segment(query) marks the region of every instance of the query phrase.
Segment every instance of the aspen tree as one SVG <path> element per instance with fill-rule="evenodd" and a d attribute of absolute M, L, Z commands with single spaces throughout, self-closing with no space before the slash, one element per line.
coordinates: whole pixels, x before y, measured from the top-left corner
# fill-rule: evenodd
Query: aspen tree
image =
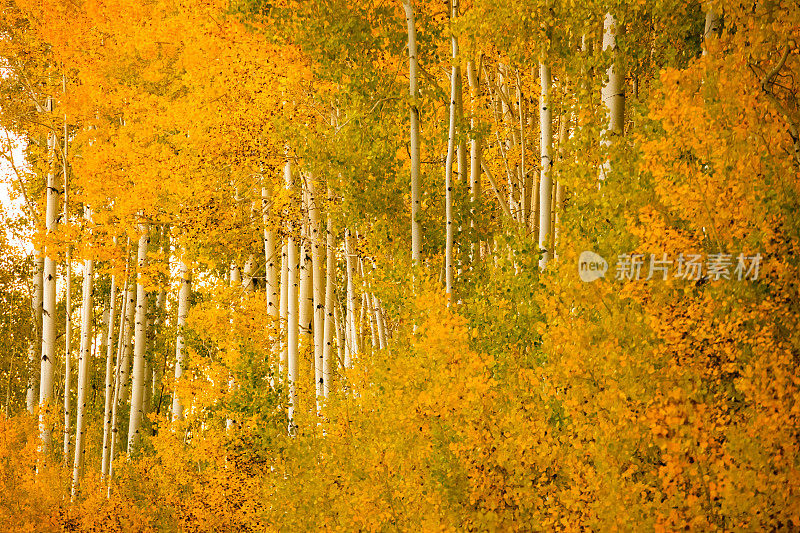
<path fill-rule="evenodd" d="M 350 230 L 345 228 L 345 247 L 347 286 L 347 308 L 345 329 L 347 338 L 346 342 L 349 348 L 349 353 L 346 352 L 344 363 L 346 369 L 352 368 L 353 359 L 358 355 L 358 337 L 356 327 L 356 308 L 355 297 L 354 274 L 354 255 L 351 247 Z"/>
<path fill-rule="evenodd" d="M 298 377 L 299 317 L 298 265 L 297 249 L 291 225 L 287 241 L 287 350 L 287 379 L 289 387 L 289 402 L 288 415 L 290 422 L 290 432 L 294 427 L 294 410 L 297 405 L 296 382 Z M 285 170 L 285 182 L 291 196 L 293 185 L 290 161 L 287 159 Z"/>
<path fill-rule="evenodd" d="M 313 327 L 313 300 L 312 285 L 313 281 L 312 274 L 312 259 L 309 252 L 308 232 L 309 226 L 307 216 L 307 198 L 306 189 L 304 186 L 301 191 L 303 209 L 301 211 L 302 220 L 299 241 L 298 257 L 299 259 L 299 286 L 298 319 L 300 339 L 303 343 L 307 342 L 309 336 L 311 335 Z"/>
<path fill-rule="evenodd" d="M 620 72 L 621 68 L 617 56 L 616 37 L 618 29 L 616 20 L 612 14 L 606 13 L 604 21 L 604 29 L 602 45 L 602 51 L 611 50 L 612 60 L 606 71 L 608 81 L 603 85 L 601 94 L 603 103 L 607 109 L 607 117 L 608 121 L 601 134 L 601 145 L 607 148 L 611 146 L 613 136 L 622 135 L 623 131 L 624 109 L 625 99 L 623 87 L 623 77 Z M 611 168 L 611 161 L 607 159 L 601 167 L 600 180 L 604 180 Z"/>
<path fill-rule="evenodd" d="M 83 299 L 81 321 L 81 342 L 79 358 L 76 401 L 76 420 L 75 449 L 72 478 L 72 493 L 73 499 L 76 493 L 84 460 L 85 446 L 84 438 L 85 434 L 86 400 L 90 367 L 90 362 L 92 354 L 92 303 L 93 285 L 92 281 L 94 261 L 87 258 L 84 262 L 83 283 Z"/>
<path fill-rule="evenodd" d="M 313 307 L 314 364 L 315 388 L 317 397 L 323 397 L 323 367 L 325 304 L 326 303 L 323 283 L 321 229 L 320 213 L 313 175 L 308 175 L 308 200 L 309 224 L 312 253 L 312 267 Z"/>
<path fill-rule="evenodd" d="M 289 275 L 288 252 L 288 236 L 281 249 L 281 267 L 280 290 L 279 315 L 280 319 L 280 345 L 279 368 L 279 375 L 282 379 L 285 375 L 288 357 L 288 296 L 289 292 L 288 285 Z"/>
<path fill-rule="evenodd" d="M 134 338 L 134 359 L 133 364 L 127 450 L 128 455 L 132 454 L 140 436 L 140 427 L 143 415 L 143 402 L 145 379 L 144 373 L 145 369 L 145 354 L 147 343 L 146 319 L 147 315 L 148 299 L 143 271 L 147 262 L 147 253 L 150 240 L 149 231 L 149 223 L 139 223 L 140 237 L 138 247 L 138 263 L 136 293 L 136 308 Z"/>
<path fill-rule="evenodd" d="M 473 61 L 467 61 L 467 75 L 470 94 L 471 113 L 470 120 L 470 127 L 472 132 L 470 142 L 470 177 L 469 181 L 470 193 L 470 224 L 475 232 L 477 229 L 476 217 L 479 209 L 481 194 L 481 142 L 476 132 L 478 124 L 477 113 L 480 95 L 480 86 L 477 76 L 475 66 Z"/>
<path fill-rule="evenodd" d="M 191 277 L 185 260 L 181 260 L 179 264 L 179 270 L 181 282 L 178 294 L 177 325 L 174 378 L 175 376 L 175 388 L 173 392 L 172 421 L 175 422 L 183 420 L 183 411 L 184 407 L 180 398 L 178 390 L 178 384 L 182 377 L 184 369 L 185 331 L 189 305 L 189 300 L 191 292 Z"/>
<path fill-rule="evenodd" d="M 64 359 L 65 363 L 64 388 L 64 438 L 63 445 L 64 465 L 68 464 L 70 441 L 71 437 L 70 418 L 71 420 L 70 399 L 71 364 L 72 324 L 71 318 L 72 310 L 72 295 L 71 246 L 67 246 L 65 264 L 66 269 L 65 278 L 65 346 Z M 64 224 L 69 225 L 69 198 L 68 175 L 66 159 L 67 143 L 67 128 L 65 119 L 63 158 L 63 180 L 64 186 L 63 205 Z"/>
<path fill-rule="evenodd" d="M 128 400 L 131 363 L 130 359 L 133 350 L 133 346 L 132 342 L 135 328 L 135 317 L 137 309 L 136 302 L 136 284 L 129 281 L 126 298 L 126 310 L 122 341 L 121 361 L 119 367 L 119 390 L 118 401 L 123 402 Z M 134 252 L 132 256 L 138 256 L 138 252 Z"/>
<path fill-rule="evenodd" d="M 562 223 L 565 191 L 562 178 L 560 176 L 556 184 L 554 225 L 553 230 L 553 258 L 557 260 L 560 248 L 560 240 L 562 229 Z M 564 158 L 564 146 L 567 139 L 567 132 L 569 128 L 570 117 L 565 114 L 561 119 L 559 129 L 558 162 L 557 168 L 559 172 Z"/>
<path fill-rule="evenodd" d="M 26 393 L 26 406 L 29 413 L 33 414 L 38 403 L 39 391 L 39 381 L 38 376 L 40 368 L 40 358 L 42 338 L 43 280 L 43 266 L 44 258 L 35 248 L 33 254 L 34 259 L 33 288 L 31 301 L 33 321 L 33 329 L 28 351 L 28 381 Z"/>
<path fill-rule="evenodd" d="M 452 297 L 453 275 L 453 245 L 454 235 L 452 206 L 453 202 L 452 192 L 453 188 L 452 180 L 457 116 L 457 100 L 458 84 L 460 80 L 460 69 L 457 63 L 458 59 L 458 42 L 454 32 L 451 38 L 451 87 L 449 107 L 449 124 L 448 139 L 445 169 L 445 214 L 446 232 L 445 255 L 445 289 L 448 306 Z M 451 20 L 454 21 L 457 16 L 458 0 L 451 0 Z"/>
<path fill-rule="evenodd" d="M 269 187 L 262 187 L 262 203 L 264 234 L 264 246 L 266 270 L 266 287 L 268 310 L 268 315 L 273 318 L 276 324 L 279 317 L 280 294 L 279 279 L 279 270 L 280 266 L 277 255 L 277 235 L 270 221 L 270 214 L 272 200 L 271 195 L 271 191 Z"/>
<path fill-rule="evenodd" d="M 333 201 L 332 191 L 328 187 L 328 208 L 326 230 L 326 272 L 323 338 L 322 371 L 320 376 L 322 396 L 328 398 L 330 390 L 330 369 L 331 353 L 335 322 L 335 313 L 334 288 L 336 264 L 335 255 L 335 246 L 331 208 Z"/>
<path fill-rule="evenodd" d="M 422 243 L 421 224 L 419 220 L 421 203 L 419 185 L 420 167 L 419 110 L 417 102 L 418 94 L 418 57 L 413 0 L 403 0 L 403 6 L 407 24 L 409 65 L 409 93 L 411 101 L 409 110 L 410 122 L 410 147 L 411 169 L 411 210 L 412 264 L 420 264 Z"/>
<path fill-rule="evenodd" d="M 113 355 L 114 341 L 113 343 L 116 305 L 116 276 L 112 274 L 110 293 L 109 316 L 109 327 L 107 330 L 106 353 L 105 394 L 103 432 L 103 448 L 101 464 L 101 478 L 104 478 L 107 473 L 108 454 L 111 436 L 111 421 L 112 407 L 114 392 L 114 360 Z M 120 319 L 120 328 L 122 323 Z"/>
<path fill-rule="evenodd" d="M 42 447 L 43 451 L 49 451 L 52 439 L 50 424 L 51 402 L 54 386 L 53 379 L 56 350 L 56 259 L 54 251 L 45 249 L 43 275 L 42 344 L 42 351 L 40 375 L 39 414 L 39 429 Z M 58 209 L 60 192 L 56 186 L 55 173 L 55 161 L 56 139 L 55 133 L 51 132 L 48 136 L 48 150 L 49 166 L 46 185 L 46 212 L 45 223 L 48 236 L 54 234 L 58 226 Z M 53 101 L 50 97 L 47 104 L 47 111 L 53 112 Z"/>
<path fill-rule="evenodd" d="M 118 408 L 121 402 L 122 380 L 122 368 L 123 355 L 126 348 L 124 345 L 126 330 L 128 323 L 127 317 L 129 313 L 129 307 L 134 307 L 135 301 L 125 296 L 133 285 L 130 264 L 133 253 L 129 250 L 126 262 L 126 274 L 123 287 L 121 291 L 122 303 L 122 308 L 120 314 L 120 324 L 116 358 L 115 378 L 114 395 L 112 405 L 111 426 L 111 435 L 107 463 L 107 468 L 109 483 L 109 492 L 110 490 L 110 482 L 113 477 L 113 462 L 117 447 L 117 442 L 119 434 L 118 421 Z M 131 247 L 130 239 L 128 239 L 128 246 Z"/>
<path fill-rule="evenodd" d="M 551 231 L 552 178 L 551 174 L 552 162 L 552 110 L 550 104 L 551 76 L 550 67 L 544 63 L 540 63 L 540 79 L 541 87 L 540 110 L 540 146 L 541 160 L 540 164 L 539 221 L 538 243 L 541 256 L 539 263 L 539 268 L 544 270 L 550 257 L 551 251 L 547 249 Z"/>

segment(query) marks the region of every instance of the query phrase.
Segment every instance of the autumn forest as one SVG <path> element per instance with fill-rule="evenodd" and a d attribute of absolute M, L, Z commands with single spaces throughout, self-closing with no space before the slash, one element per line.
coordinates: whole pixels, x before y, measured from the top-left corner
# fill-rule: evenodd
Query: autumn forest
<path fill-rule="evenodd" d="M 0 0 L 0 188 L 6 191 L 0 218 L 0 531 L 800 531 L 800 3 L 784 0 Z"/>

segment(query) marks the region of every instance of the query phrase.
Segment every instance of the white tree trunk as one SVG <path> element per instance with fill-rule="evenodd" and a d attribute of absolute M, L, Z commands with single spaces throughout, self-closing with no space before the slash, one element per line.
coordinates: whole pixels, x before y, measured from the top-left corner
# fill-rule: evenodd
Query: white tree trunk
<path fill-rule="evenodd" d="M 101 464 L 101 478 L 106 477 L 108 465 L 109 448 L 111 437 L 111 420 L 114 392 L 114 328 L 116 305 L 116 276 L 112 276 L 110 294 L 109 317 L 109 327 L 107 331 L 106 350 L 105 396 L 103 434 L 103 448 Z"/>
<path fill-rule="evenodd" d="M 71 332 L 72 328 L 71 317 L 72 310 L 71 291 L 71 252 L 68 247 L 66 255 L 65 294 L 65 351 L 64 358 L 65 362 L 64 379 L 64 435 L 63 444 L 64 466 L 68 465 L 71 436 L 71 429 L 70 425 L 71 419 L 70 399 L 71 383 Z"/>
<path fill-rule="evenodd" d="M 335 245 L 333 231 L 332 217 L 330 213 L 330 206 L 332 203 L 332 191 L 328 189 L 329 210 L 328 211 L 326 233 L 327 237 L 326 250 L 326 274 L 323 343 L 324 343 L 322 357 L 321 386 L 322 396 L 326 398 L 329 396 L 330 388 L 330 367 L 333 336 L 335 306 L 334 295 L 334 286 L 336 270 L 335 251 Z"/>
<path fill-rule="evenodd" d="M 287 242 L 287 352 L 287 380 L 289 388 L 289 401 L 288 412 L 290 432 L 294 429 L 294 410 L 297 405 L 296 383 L 298 376 L 298 368 L 299 318 L 298 313 L 299 309 L 298 272 L 298 263 L 297 250 L 292 228 L 290 227 Z M 285 167 L 285 183 L 292 197 L 293 185 L 291 170 L 291 163 L 287 160 Z"/>
<path fill-rule="evenodd" d="M 127 401 L 129 394 L 129 384 L 130 378 L 131 356 L 133 349 L 132 343 L 135 326 L 136 300 L 136 283 L 129 283 L 126 297 L 126 311 L 122 346 L 119 382 L 120 384 L 120 392 L 117 399 L 121 402 Z"/>
<path fill-rule="evenodd" d="M 617 57 L 616 42 L 616 35 L 619 28 L 613 15 L 606 13 L 604 21 L 604 32 L 602 46 L 603 51 L 609 49 L 613 51 L 614 58 L 607 69 L 608 81 L 603 85 L 601 94 L 603 103 L 607 109 L 607 124 L 601 134 L 601 145 L 607 149 L 612 143 L 612 137 L 623 134 L 624 109 L 625 99 L 623 87 L 623 77 L 620 72 L 621 68 Z M 601 168 L 600 181 L 605 180 L 611 168 L 610 160 L 606 160 Z"/>
<path fill-rule="evenodd" d="M 148 297 L 144 283 L 143 272 L 147 262 L 147 253 L 150 240 L 148 223 L 140 223 L 139 228 L 140 236 L 138 248 L 137 292 L 134 340 L 134 356 L 131 391 L 131 400 L 129 420 L 127 452 L 130 456 L 138 443 L 140 435 L 140 427 L 143 415 L 143 402 L 145 379 L 145 353 L 147 345 L 147 333 L 146 329 L 147 317 Z"/>
<path fill-rule="evenodd" d="M 279 307 L 280 329 L 280 356 L 278 370 L 278 375 L 281 380 L 285 378 L 288 355 L 288 296 L 289 292 L 288 285 L 288 276 L 289 272 L 288 261 L 288 238 L 287 242 L 282 245 L 281 254 L 280 304 Z"/>
<path fill-rule="evenodd" d="M 481 170 L 480 166 L 481 158 L 481 144 L 480 140 L 475 132 L 478 125 L 477 114 L 477 110 L 479 106 L 480 87 L 473 61 L 467 61 L 467 75 L 470 92 L 471 113 L 470 124 L 472 131 L 472 136 L 470 140 L 470 179 L 469 183 L 470 189 L 471 219 L 470 223 L 473 230 L 477 232 L 476 218 L 481 194 Z"/>
<path fill-rule="evenodd" d="M 445 169 L 445 212 L 446 232 L 445 255 L 445 290 L 448 306 L 452 297 L 453 275 L 453 246 L 454 242 L 453 211 L 453 198 L 452 194 L 453 186 L 452 179 L 457 117 L 457 96 L 460 70 L 457 64 L 458 58 L 458 42 L 454 33 L 451 38 L 451 59 L 453 63 L 451 69 L 451 88 L 449 108 L 449 124 L 448 139 Z M 455 17 L 457 10 L 457 0 L 452 0 L 452 17 Z"/>
<path fill-rule="evenodd" d="M 383 350 L 388 347 L 383 313 L 378 297 L 373 295 L 373 306 L 378 332 L 379 348 Z"/>
<path fill-rule="evenodd" d="M 403 5 L 407 23 L 409 62 L 409 91 L 412 101 L 410 108 L 410 146 L 411 168 L 411 213 L 412 261 L 415 265 L 420 263 L 422 245 L 421 224 L 419 220 L 421 204 L 419 186 L 420 164 L 419 111 L 416 101 L 418 97 L 418 57 L 413 0 L 404 0 Z"/>
<path fill-rule="evenodd" d="M 290 235 L 287 242 L 287 261 L 288 265 L 287 276 L 288 293 L 287 298 L 287 378 L 289 389 L 289 406 L 288 413 L 291 427 L 293 427 L 294 411 L 297 404 L 296 385 L 298 374 L 299 319 L 298 312 L 299 296 L 297 276 L 298 264 L 297 251 L 294 237 Z"/>
<path fill-rule="evenodd" d="M 323 280 L 323 263 L 322 254 L 323 246 L 321 240 L 321 224 L 318 200 L 313 176 L 309 176 L 308 183 L 308 189 L 310 229 L 310 236 L 312 252 L 313 318 L 315 384 L 316 395 L 318 398 L 323 396 L 323 365 L 325 308 L 326 303 Z"/>
<path fill-rule="evenodd" d="M 132 285 L 130 282 L 130 256 L 129 254 L 124 284 L 121 290 L 122 304 L 122 308 L 120 314 L 120 323 L 116 359 L 115 380 L 114 393 L 112 405 L 111 428 L 111 436 L 107 459 L 108 469 L 108 475 L 109 483 L 113 476 L 113 461 L 116 452 L 119 432 L 118 427 L 118 415 L 117 411 L 121 400 L 120 396 L 122 388 L 122 363 L 125 350 L 124 344 L 126 340 L 127 319 L 129 307 L 133 307 L 134 303 L 127 297 L 129 289 Z"/>
<path fill-rule="evenodd" d="M 42 344 L 41 358 L 39 402 L 40 406 L 39 417 L 39 428 L 42 450 L 49 451 L 52 440 L 50 415 L 52 407 L 54 365 L 56 353 L 56 321 L 57 317 L 56 292 L 56 262 L 54 252 L 45 249 L 43 273 Z M 46 210 L 46 231 L 48 236 L 54 234 L 58 225 L 59 191 L 56 184 L 55 175 L 55 155 L 56 137 L 52 132 L 48 137 L 49 171 L 47 177 Z M 48 110 L 52 112 L 52 99 L 48 103 Z"/>
<path fill-rule="evenodd" d="M 268 307 L 268 315 L 273 318 L 276 325 L 279 318 L 280 295 L 279 278 L 279 272 L 280 264 L 277 255 L 277 235 L 270 221 L 271 199 L 270 189 L 266 187 L 262 187 L 262 201 L 264 232 L 264 244 L 266 268 L 266 288 Z"/>
<path fill-rule="evenodd" d="M 346 330 L 348 334 L 347 343 L 349 349 L 345 356 L 344 365 L 346 369 L 350 369 L 355 358 L 358 353 L 358 335 L 356 325 L 356 305 L 355 300 L 354 269 L 355 255 L 352 250 L 350 240 L 350 233 L 349 229 L 345 229 L 345 248 L 346 264 L 347 286 L 347 303 Z"/>
<path fill-rule="evenodd" d="M 189 306 L 189 300 L 191 292 L 191 277 L 185 262 L 181 261 L 179 265 L 179 269 L 181 278 L 181 283 L 178 295 L 177 326 L 176 344 L 175 381 L 176 386 L 173 394 L 172 417 L 172 421 L 175 422 L 183 420 L 183 413 L 184 407 L 181 401 L 178 391 L 178 382 L 182 378 L 184 369 L 184 360 L 185 340 L 184 333 Z"/>
<path fill-rule="evenodd" d="M 541 159 L 540 163 L 539 220 L 538 242 L 541 255 L 538 268 L 544 269 L 550 257 L 551 252 L 548 248 L 551 229 L 552 177 L 551 173 L 552 163 L 552 110 L 550 104 L 551 74 L 549 65 L 540 63 L 540 72 L 541 93 L 540 102 L 540 143 Z"/>
<path fill-rule="evenodd" d="M 33 254 L 34 259 L 33 290 L 31 304 L 34 323 L 28 350 L 28 383 L 26 393 L 26 406 L 29 413 L 33 414 L 39 399 L 39 379 L 42 339 L 43 279 L 43 268 L 44 260 L 39 251 L 34 249 Z"/>
<path fill-rule="evenodd" d="M 81 320 L 81 342 L 79 358 L 76 405 L 76 422 L 75 449 L 72 482 L 72 494 L 74 498 L 78 486 L 85 453 L 85 445 L 84 438 L 85 434 L 86 402 L 90 365 L 92 353 L 92 327 L 93 260 L 89 259 L 84 261 L 83 284 L 83 300 Z"/>

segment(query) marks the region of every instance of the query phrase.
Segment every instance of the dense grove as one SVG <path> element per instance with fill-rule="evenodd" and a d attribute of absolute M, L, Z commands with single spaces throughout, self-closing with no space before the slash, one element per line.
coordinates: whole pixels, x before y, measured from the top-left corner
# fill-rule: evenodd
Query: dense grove
<path fill-rule="evenodd" d="M 0 527 L 2 531 L 530 531 L 795 531 L 800 527 L 800 7 L 794 0 L 674 2 L 514 0 L 385 1 L 0 0 L 0 167 L 18 209 L 5 209 L 0 247 Z"/>

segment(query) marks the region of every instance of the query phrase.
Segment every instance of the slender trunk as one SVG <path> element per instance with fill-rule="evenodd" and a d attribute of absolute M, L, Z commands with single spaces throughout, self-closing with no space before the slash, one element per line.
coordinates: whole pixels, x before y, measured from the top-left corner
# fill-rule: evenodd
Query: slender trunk
<path fill-rule="evenodd" d="M 411 210 L 412 264 L 420 264 L 422 243 L 421 224 L 419 220 L 421 204 L 419 186 L 420 165 L 419 110 L 417 102 L 418 94 L 418 57 L 413 0 L 404 0 L 403 5 L 407 23 L 409 62 L 409 92 L 411 99 L 409 114 L 410 118 L 410 148 L 411 170 Z"/>
<path fill-rule="evenodd" d="M 131 455 L 138 443 L 143 413 L 143 402 L 145 379 L 145 354 L 147 343 L 146 331 L 148 299 L 143 277 L 143 271 L 147 262 L 147 253 L 150 239 L 148 222 L 139 224 L 140 237 L 138 248 L 137 291 L 134 342 L 134 356 L 131 391 L 131 400 L 129 420 L 127 453 Z"/>
<path fill-rule="evenodd" d="M 51 250 L 45 249 L 43 276 L 42 342 L 40 377 L 39 412 L 39 428 L 42 451 L 50 451 L 52 439 L 51 426 L 51 402 L 53 395 L 54 384 L 53 379 L 56 350 L 56 322 L 57 318 L 56 293 L 56 262 L 55 253 Z M 48 236 L 53 235 L 57 229 L 58 221 L 59 190 L 57 188 L 55 177 L 55 156 L 56 136 L 52 132 L 48 137 L 49 169 L 47 177 L 46 210 L 46 231 Z M 48 100 L 48 111 L 52 111 L 52 100 Z"/>
<path fill-rule="evenodd" d="M 604 30 L 602 46 L 603 50 L 611 49 L 614 57 L 607 69 L 608 81 L 602 86 L 602 100 L 607 109 L 607 126 L 601 134 L 601 144 L 606 150 L 612 145 L 612 138 L 623 134 L 624 107 L 625 101 L 623 86 L 624 78 L 621 74 L 621 68 L 617 57 L 616 36 L 618 29 L 616 21 L 613 15 L 606 13 L 604 23 Z M 611 168 L 611 162 L 608 158 L 601 167 L 600 180 L 605 180 Z"/>
<path fill-rule="evenodd" d="M 349 347 L 349 354 L 346 354 L 344 364 L 345 368 L 348 369 L 352 367 L 353 359 L 358 355 L 358 337 L 356 327 L 356 310 L 354 280 L 354 262 L 355 256 L 352 251 L 350 240 L 350 232 L 348 228 L 345 231 L 345 248 L 346 264 L 347 286 L 347 304 L 346 327 L 348 334 L 347 342 Z"/>
<path fill-rule="evenodd" d="M 477 111 L 479 107 L 480 89 L 475 67 L 473 61 L 467 61 L 467 75 L 470 92 L 470 105 L 471 109 L 470 126 L 471 130 L 470 149 L 470 179 L 469 183 L 470 191 L 470 224 L 474 234 L 473 240 L 475 244 L 479 243 L 477 232 L 478 224 L 476 219 L 480 210 L 481 186 L 481 142 L 476 132 L 478 124 Z M 473 250 L 473 259 L 475 254 Z"/>
<path fill-rule="evenodd" d="M 129 396 L 130 366 L 131 368 L 130 360 L 133 349 L 132 340 L 135 327 L 136 301 L 136 283 L 129 283 L 126 297 L 126 311 L 124 329 L 122 344 L 121 361 L 119 375 L 119 387 L 120 391 L 118 397 L 119 402 L 127 401 Z"/>
<path fill-rule="evenodd" d="M 110 293 L 109 316 L 109 327 L 107 331 L 106 352 L 105 396 L 103 434 L 103 448 L 101 466 L 101 478 L 105 477 L 107 473 L 108 455 L 111 433 L 111 415 L 114 392 L 114 348 L 114 328 L 116 305 L 116 276 L 112 275 Z"/>
<path fill-rule="evenodd" d="M 386 334 L 385 325 L 383 314 L 379 299 L 373 295 L 373 307 L 376 319 L 378 333 L 379 347 L 381 349 L 386 349 L 388 346 Z"/>
<path fill-rule="evenodd" d="M 288 239 L 282 246 L 281 253 L 281 268 L 280 291 L 279 313 L 281 334 L 280 335 L 280 355 L 278 371 L 281 380 L 285 377 L 288 355 L 288 278 L 289 269 L 288 266 Z"/>
<path fill-rule="evenodd" d="M 340 319 L 341 315 L 339 309 L 339 305 L 334 305 L 334 327 L 336 336 L 337 350 L 337 357 L 341 365 L 344 366 L 343 349 L 345 352 L 345 359 L 347 356 L 345 337 L 342 320 Z M 329 381 L 331 377 L 329 374 Z M 328 387 L 330 384 L 328 381 Z"/>
<path fill-rule="evenodd" d="M 183 375 L 184 367 L 184 356 L 185 343 L 184 330 L 186 326 L 191 290 L 191 276 L 185 262 L 181 260 L 179 267 L 181 278 L 181 284 L 178 295 L 177 326 L 176 344 L 175 381 L 175 389 L 173 394 L 172 421 L 175 422 L 183 420 L 184 406 L 181 401 L 178 390 L 179 390 L 178 384 Z"/>
<path fill-rule="evenodd" d="M 554 258 L 557 259 L 560 249 L 564 203 L 564 196 L 565 192 L 562 178 L 559 176 L 556 188 L 555 206 L 553 250 Z M 569 116 L 565 113 L 562 118 L 559 130 L 558 162 L 557 171 L 562 173 L 562 168 L 564 157 L 564 145 L 566 141 L 569 124 Z"/>
<path fill-rule="evenodd" d="M 66 254 L 65 294 L 65 352 L 64 357 L 65 361 L 64 380 L 64 432 L 63 444 L 64 466 L 68 465 L 71 434 L 71 429 L 70 425 L 71 419 L 70 399 L 71 383 L 71 332 L 72 328 L 71 317 L 72 309 L 71 292 L 71 279 L 72 275 L 71 268 L 71 251 L 68 247 Z"/>
<path fill-rule="evenodd" d="M 42 341 L 43 297 L 43 264 L 44 260 L 39 251 L 34 250 L 33 254 L 34 258 L 33 291 L 31 302 L 33 319 L 33 327 L 28 352 L 28 383 L 26 393 L 26 406 L 29 413 L 33 414 L 37 405 L 39 394 L 39 385 L 40 357 Z"/>
<path fill-rule="evenodd" d="M 66 259 L 65 290 L 66 294 L 65 311 L 65 351 L 64 355 L 65 365 L 64 390 L 64 441 L 63 446 L 64 466 L 68 464 L 71 431 L 70 424 L 71 415 L 70 410 L 71 354 L 71 331 L 72 327 L 71 320 L 72 305 L 71 298 L 71 246 L 67 246 Z M 68 128 L 65 114 L 64 121 L 62 158 L 63 184 L 63 220 L 65 224 L 69 225 L 69 186 L 67 158 L 68 154 Z M 62 75 L 62 87 L 66 93 L 66 78 Z"/>
<path fill-rule="evenodd" d="M 83 284 L 83 297 L 81 331 L 81 342 L 77 383 L 75 451 L 74 457 L 72 483 L 72 493 L 73 499 L 76 493 L 84 460 L 85 448 L 84 438 L 85 432 L 86 396 L 88 384 L 93 338 L 91 328 L 92 322 L 93 260 L 89 259 L 84 261 Z"/>
<path fill-rule="evenodd" d="M 449 124 L 448 141 L 445 168 L 445 206 L 446 228 L 445 259 L 445 289 L 448 306 L 452 297 L 453 277 L 453 243 L 454 239 L 453 214 L 453 186 L 452 181 L 457 115 L 457 95 L 460 69 L 457 64 L 458 58 L 458 42 L 454 33 L 451 39 L 451 59 L 453 63 L 451 69 L 451 88 L 449 110 Z M 455 18 L 457 11 L 457 0 L 452 0 L 452 18 Z"/>
<path fill-rule="evenodd" d="M 127 296 L 131 282 L 130 269 L 131 253 L 129 250 L 126 262 L 126 274 L 123 286 L 121 290 L 122 304 L 122 308 L 120 314 L 120 324 L 116 358 L 115 380 L 114 395 L 112 404 L 111 427 L 111 436 L 107 462 L 108 466 L 109 492 L 110 490 L 110 481 L 113 477 L 113 462 L 117 447 L 117 442 L 119 433 L 118 424 L 118 408 L 120 404 L 120 396 L 122 389 L 122 364 L 125 348 L 123 345 L 125 341 L 125 337 L 129 322 L 127 318 L 129 309 L 134 303 Z M 128 249 L 130 246 L 130 239 L 128 239 Z"/>
<path fill-rule="evenodd" d="M 312 252 L 313 319 L 315 387 L 318 399 L 323 396 L 323 380 L 324 346 L 325 342 L 324 331 L 326 304 L 323 280 L 323 261 L 322 257 L 323 247 L 321 240 L 321 224 L 319 208 L 313 176 L 309 176 L 308 185 L 310 232 Z"/>
<path fill-rule="evenodd" d="M 540 68 L 541 95 L 540 104 L 540 143 L 541 159 L 540 166 L 541 170 L 540 178 L 539 231 L 538 236 L 540 253 L 539 268 L 544 270 L 550 257 L 551 251 L 548 246 L 551 230 L 552 174 L 551 176 L 552 156 L 552 110 L 550 104 L 551 74 L 549 65 L 541 63 Z"/>
<path fill-rule="evenodd" d="M 300 339 L 304 345 L 312 333 L 313 327 L 313 296 L 312 287 L 313 283 L 312 272 L 312 260 L 306 235 L 307 231 L 301 231 L 301 236 L 299 240 L 299 286 L 298 319 Z M 307 225 L 304 223 L 302 228 L 306 229 Z"/>
<path fill-rule="evenodd" d="M 294 427 L 294 411 L 297 405 L 296 383 L 298 376 L 298 343 L 299 339 L 298 290 L 298 261 L 296 244 L 291 225 L 287 241 L 287 342 L 287 379 L 289 387 L 289 401 L 288 414 L 291 433 Z M 293 184 L 290 161 L 287 160 L 285 167 L 285 183 L 291 198 L 293 190 Z"/>
<path fill-rule="evenodd" d="M 712 9 L 709 9 L 706 13 L 703 40 L 703 49 L 702 54 L 706 55 L 707 52 L 705 43 L 719 32 L 720 19 L 719 14 Z"/>
<path fill-rule="evenodd" d="M 330 206 L 333 200 L 332 191 L 328 188 L 328 197 L 329 203 L 326 232 L 327 239 L 326 246 L 326 269 L 324 317 L 322 365 L 320 380 L 320 386 L 323 397 L 328 398 L 330 390 L 330 365 L 332 345 L 335 307 L 334 296 L 334 284 L 336 264 L 335 259 L 335 245 L 333 233 L 332 217 L 330 213 Z"/>
<path fill-rule="evenodd" d="M 262 187 L 262 201 L 264 232 L 264 243 L 266 270 L 266 288 L 268 308 L 268 314 L 273 320 L 276 325 L 279 318 L 280 293 L 279 282 L 279 264 L 277 254 L 277 234 L 271 223 L 270 218 L 271 203 L 272 201 L 270 189 L 266 187 Z"/>

